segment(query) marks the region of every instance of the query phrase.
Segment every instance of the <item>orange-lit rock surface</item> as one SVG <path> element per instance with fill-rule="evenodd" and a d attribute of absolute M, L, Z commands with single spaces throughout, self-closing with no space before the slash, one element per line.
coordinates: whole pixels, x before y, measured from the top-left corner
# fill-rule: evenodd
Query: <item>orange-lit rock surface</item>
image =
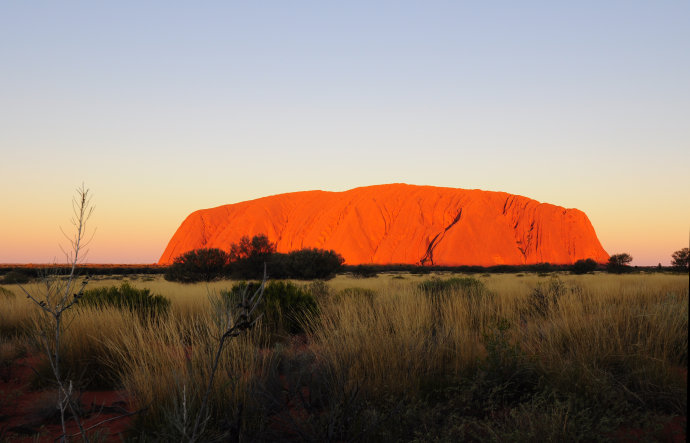
<path fill-rule="evenodd" d="M 608 261 L 608 255 L 603 249 L 587 216 L 581 211 L 538 202 L 528 198 L 507 193 L 399 184 L 390 184 L 357 188 L 342 192 L 311 191 L 282 194 L 193 212 L 184 221 L 172 237 L 158 263 L 169 264 L 178 256 L 190 250 L 205 247 L 227 249 L 244 235 L 266 234 L 281 253 L 304 248 L 332 249 L 341 254 L 347 264 L 375 263 L 380 264 L 474 265 L 488 266 L 503 264 L 515 265 L 548 262 L 554 264 L 571 264 L 579 259 L 592 258 L 599 262 Z"/>

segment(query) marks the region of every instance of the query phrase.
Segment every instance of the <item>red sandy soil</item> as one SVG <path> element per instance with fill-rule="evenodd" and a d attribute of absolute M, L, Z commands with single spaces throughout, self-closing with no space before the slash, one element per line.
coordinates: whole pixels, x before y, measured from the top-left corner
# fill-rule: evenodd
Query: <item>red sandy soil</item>
<path fill-rule="evenodd" d="M 633 425 L 627 426 L 622 426 L 610 437 L 615 441 L 621 443 L 632 443 L 644 441 L 655 441 L 669 443 L 682 443 L 686 442 L 686 434 L 687 418 L 678 416 L 673 418 L 662 426 L 660 430 L 655 432 L 647 431 Z"/>
<path fill-rule="evenodd" d="M 500 192 L 399 184 L 391 184 L 358 188 L 343 192 L 308 191 L 283 194 L 197 211 L 187 217 L 170 240 L 158 263 L 169 264 L 178 256 L 192 249 L 219 248 L 228 251 L 232 243 L 238 243 L 242 236 L 266 235 L 276 245 L 278 253 L 308 248 L 334 250 L 343 256 L 346 264 L 417 264 L 454 266 L 469 265 L 487 266 L 533 264 L 547 262 L 554 264 L 571 264 L 580 259 L 592 258 L 598 262 L 606 262 L 609 257 L 602 247 L 589 220 L 584 212 L 540 202 L 521 196 Z"/>
<path fill-rule="evenodd" d="M 0 372 L 0 437 L 16 442 L 52 442 L 62 434 L 59 413 L 55 405 L 57 393 L 56 389 L 31 390 L 31 381 L 35 370 L 41 359 L 36 357 L 28 357 L 13 361 L 10 365 L 4 366 Z M 112 419 L 88 431 L 90 435 L 98 433 L 107 442 L 120 442 L 132 416 L 117 418 L 130 412 L 127 402 L 127 394 L 123 391 L 83 391 L 80 398 L 85 414 L 82 418 L 82 425 L 86 429 L 106 420 Z M 67 435 L 75 435 L 74 440 L 79 440 L 79 428 L 75 421 L 70 419 L 67 423 Z"/>
<path fill-rule="evenodd" d="M 46 419 L 46 412 L 53 406 L 56 390 L 31 390 L 30 383 L 34 371 L 41 359 L 37 357 L 20 358 L 0 370 L 0 438 L 21 442 L 52 442 L 62 434 L 58 414 Z M 125 433 L 132 418 L 131 411 L 128 407 L 128 397 L 125 391 L 86 391 L 81 393 L 80 401 L 88 413 L 82 419 L 83 428 L 89 428 L 98 425 L 88 433 L 98 432 L 106 442 L 120 442 L 124 440 Z M 677 416 L 663 424 L 659 430 L 649 431 L 633 424 L 624 425 L 607 437 L 614 441 L 624 443 L 631 443 L 641 441 L 654 441 L 674 443 L 686 442 L 687 417 Z M 287 399 L 286 410 L 272 417 L 272 427 L 289 435 L 293 432 L 288 425 L 286 414 L 296 419 L 304 419 L 306 413 L 301 405 L 295 404 L 294 399 Z M 295 337 L 290 343 L 291 352 L 298 353 L 307 351 L 309 344 L 304 337 Z M 67 433 L 76 440 L 80 440 L 78 427 L 75 421 L 68 420 Z M 687 380 L 687 368 L 679 368 L 672 373 Z M 281 381 L 287 391 L 285 376 L 280 375 Z M 308 391 L 303 390 L 302 396 L 309 397 Z"/>
<path fill-rule="evenodd" d="M 645 430 L 634 424 L 629 424 L 621 426 L 611 437 L 616 441 L 622 443 L 631 443 L 643 441 L 655 441 L 671 443 L 682 443 L 687 441 L 686 437 L 687 425 L 687 417 L 676 416 L 671 419 L 658 430 L 654 431 Z M 668 369 L 672 376 L 677 378 L 687 386 L 687 368 L 679 366 Z"/>

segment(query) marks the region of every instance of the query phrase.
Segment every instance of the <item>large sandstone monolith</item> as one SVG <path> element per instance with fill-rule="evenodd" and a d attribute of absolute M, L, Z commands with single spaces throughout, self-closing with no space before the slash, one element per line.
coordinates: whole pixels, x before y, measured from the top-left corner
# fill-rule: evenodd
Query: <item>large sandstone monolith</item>
<path fill-rule="evenodd" d="M 472 265 L 490 266 L 502 264 L 513 265 L 543 263 L 570 264 L 580 259 L 592 258 L 598 262 L 606 262 L 609 256 L 603 249 L 587 216 L 581 211 L 538 202 L 525 197 L 499 192 L 401 184 L 390 184 L 357 188 L 342 192 L 311 191 L 282 194 L 193 212 L 182 223 L 169 242 L 158 263 L 168 264 L 187 251 L 200 248 L 219 248 L 227 250 L 243 236 L 266 234 L 277 246 L 278 253 L 305 248 L 332 249 L 341 254 L 347 264 L 377 263 L 381 264 Z"/>

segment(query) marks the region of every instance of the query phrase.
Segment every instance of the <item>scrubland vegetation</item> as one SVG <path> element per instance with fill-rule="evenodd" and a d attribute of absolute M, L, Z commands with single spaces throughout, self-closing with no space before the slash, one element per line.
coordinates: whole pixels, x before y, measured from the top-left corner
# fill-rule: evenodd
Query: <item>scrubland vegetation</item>
<path fill-rule="evenodd" d="M 267 236 L 262 234 L 250 238 L 246 236 L 242 237 L 239 243 L 231 244 L 229 253 L 217 248 L 206 248 L 190 250 L 176 258 L 171 265 L 166 268 L 164 276 L 166 280 L 187 283 L 215 280 L 219 278 L 234 278 L 238 279 L 259 278 L 263 276 L 265 265 L 269 267 L 271 278 L 290 278 L 307 280 L 332 278 L 340 269 L 345 259 L 334 251 L 308 248 L 284 253 L 276 253 L 276 244 L 270 242 Z"/>
<path fill-rule="evenodd" d="M 675 274 L 534 274 L 416 275 L 403 273 L 367 278 L 340 275 L 326 282 L 269 281 L 259 310 L 263 315 L 256 327 L 225 345 L 206 413 L 201 417 L 203 441 L 441 441 L 619 440 L 629 431 L 637 437 L 658 440 L 668 437 L 668 424 L 685 415 L 687 403 L 688 319 L 688 277 Z M 138 411 L 129 422 L 128 439 L 140 441 L 190 440 L 224 324 L 222 313 L 234 304 L 243 283 L 228 281 L 181 284 L 150 276 L 131 276 L 120 280 L 92 278 L 80 303 L 66 313 L 61 360 L 62 370 L 83 389 L 124 389 L 129 395 L 129 410 Z M 41 327 L 38 311 L 13 283 L 0 286 L 0 367 L 10 366 L 23 355 L 40 355 L 37 333 Z M 42 389 L 50 378 L 48 369 L 38 364 L 35 388 Z M 673 429 L 685 435 L 684 422 Z"/>

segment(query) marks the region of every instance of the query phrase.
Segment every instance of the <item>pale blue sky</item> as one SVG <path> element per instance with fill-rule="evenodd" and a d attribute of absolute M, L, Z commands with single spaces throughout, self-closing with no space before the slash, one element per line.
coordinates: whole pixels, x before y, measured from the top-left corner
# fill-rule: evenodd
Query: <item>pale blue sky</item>
<path fill-rule="evenodd" d="M 0 186 L 8 191 L 0 199 L 4 211 L 0 219 L 0 262 L 52 261 L 59 239 L 59 228 L 68 219 L 70 193 L 83 181 L 93 190 L 98 208 L 93 220 L 99 231 L 90 250 L 92 262 L 155 262 L 182 219 L 193 210 L 279 193 L 310 189 L 343 190 L 358 186 L 395 182 L 506 191 L 587 212 L 607 252 L 631 252 L 637 264 L 668 263 L 672 251 L 687 245 L 690 222 L 690 187 L 687 183 L 690 143 L 690 1 L 534 2 L 132 2 L 45 2 L 0 2 Z"/>

